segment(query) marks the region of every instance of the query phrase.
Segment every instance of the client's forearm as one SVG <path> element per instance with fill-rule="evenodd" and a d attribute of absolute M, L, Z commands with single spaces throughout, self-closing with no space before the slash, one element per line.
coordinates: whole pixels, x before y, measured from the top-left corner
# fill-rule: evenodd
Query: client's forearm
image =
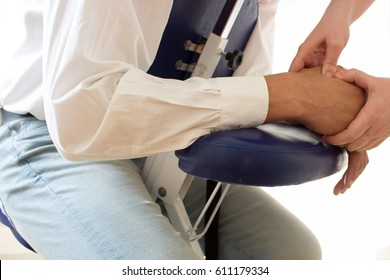
<path fill-rule="evenodd" d="M 267 117 L 265 121 L 267 123 L 275 122 L 284 120 L 289 121 L 296 121 L 301 118 L 303 112 L 302 103 L 299 98 L 299 94 L 297 94 L 292 90 L 293 86 L 297 82 L 299 78 L 299 74 L 292 72 L 285 73 L 281 73 L 268 76 L 265 77 L 267 84 L 269 92 L 269 105 Z"/>

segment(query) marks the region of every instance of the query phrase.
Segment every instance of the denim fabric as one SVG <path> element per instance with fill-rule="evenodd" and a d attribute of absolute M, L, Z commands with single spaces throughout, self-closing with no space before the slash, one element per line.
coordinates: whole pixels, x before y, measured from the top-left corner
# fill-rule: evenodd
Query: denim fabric
<path fill-rule="evenodd" d="M 5 123 L 0 129 L 0 196 L 2 211 L 6 213 L 18 231 L 43 258 L 50 259 L 197 259 L 196 255 L 170 224 L 158 205 L 151 199 L 141 177 L 139 168 L 133 160 L 98 161 L 94 162 L 70 162 L 61 157 L 54 146 L 48 133 L 46 123 L 31 117 L 27 117 Z M 296 218 L 259 188 L 234 186 L 229 192 L 222 206 L 220 222 L 219 241 L 220 255 L 221 259 L 297 259 L 320 258 L 320 251 L 318 242 L 309 230 Z M 203 181 L 198 179 L 190 189 L 185 201 L 191 217 L 196 216 L 204 199 Z"/>

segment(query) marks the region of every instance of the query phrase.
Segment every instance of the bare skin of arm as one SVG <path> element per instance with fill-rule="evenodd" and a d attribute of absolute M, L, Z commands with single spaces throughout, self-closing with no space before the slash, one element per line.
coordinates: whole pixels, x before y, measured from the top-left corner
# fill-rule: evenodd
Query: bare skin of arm
<path fill-rule="evenodd" d="M 345 129 L 356 116 L 365 103 L 366 99 L 365 91 L 359 87 L 336 78 L 332 78 L 322 75 L 319 67 L 306 69 L 299 72 L 291 72 L 272 75 L 265 77 L 269 91 L 269 111 L 265 122 L 267 123 L 284 120 L 294 123 L 299 123 L 316 132 L 325 135 L 333 135 Z"/>

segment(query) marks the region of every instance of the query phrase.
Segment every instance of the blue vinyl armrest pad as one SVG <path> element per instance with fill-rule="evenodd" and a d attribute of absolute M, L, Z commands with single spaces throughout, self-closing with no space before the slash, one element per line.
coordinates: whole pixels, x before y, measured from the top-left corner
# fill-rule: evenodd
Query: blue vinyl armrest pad
<path fill-rule="evenodd" d="M 296 185 L 328 176 L 340 171 L 345 161 L 345 151 L 337 147 L 331 146 L 321 142 L 321 136 L 302 127 L 292 126 L 283 123 L 263 125 L 257 128 L 241 129 L 237 130 L 216 132 L 200 138 L 187 149 L 176 151 L 176 155 L 179 159 L 179 167 L 185 172 L 192 175 L 218 181 L 245 185 L 264 186 L 275 186 Z"/>

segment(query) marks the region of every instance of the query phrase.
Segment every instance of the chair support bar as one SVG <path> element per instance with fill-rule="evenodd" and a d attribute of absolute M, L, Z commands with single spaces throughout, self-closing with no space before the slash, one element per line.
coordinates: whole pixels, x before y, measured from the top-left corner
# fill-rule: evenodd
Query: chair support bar
<path fill-rule="evenodd" d="M 218 191 L 222 186 L 222 182 L 218 182 L 217 186 L 216 186 L 207 202 L 198 218 L 193 227 L 191 232 L 189 234 L 189 240 L 192 241 L 198 240 L 204 236 L 208 230 L 221 205 L 223 200 L 227 193 L 231 185 L 232 184 L 227 184 L 223 189 L 223 191 L 208 221 L 202 232 L 200 234 L 196 234 L 196 231 L 201 221 L 203 220 L 207 210 L 214 199 Z"/>

